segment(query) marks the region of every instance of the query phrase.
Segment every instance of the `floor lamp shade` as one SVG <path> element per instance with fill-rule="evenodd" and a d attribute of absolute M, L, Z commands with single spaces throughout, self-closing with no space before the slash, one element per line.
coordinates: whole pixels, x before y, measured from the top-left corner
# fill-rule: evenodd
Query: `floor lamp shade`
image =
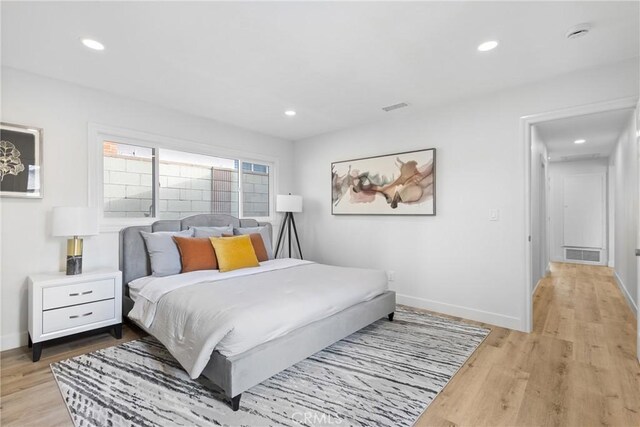
<path fill-rule="evenodd" d="M 302 196 L 298 195 L 287 195 L 277 195 L 276 204 L 276 212 L 288 212 L 297 213 L 302 212 L 303 201 Z"/>
<path fill-rule="evenodd" d="M 303 201 L 302 196 L 288 194 L 290 195 L 277 195 L 276 204 L 276 211 L 285 213 L 278 235 L 277 245 L 276 246 L 275 257 L 277 257 L 281 247 L 281 243 L 284 243 L 283 237 L 286 235 L 288 246 L 289 257 L 292 257 L 292 238 L 294 235 L 301 260 L 303 258 L 296 226 L 293 214 L 302 212 Z"/>
<path fill-rule="evenodd" d="M 98 211 L 96 208 L 82 207 L 56 207 L 53 209 L 52 222 L 52 235 L 58 237 L 70 237 L 67 242 L 67 275 L 73 275 L 82 273 L 82 262 L 83 240 L 78 236 L 98 235 Z"/>

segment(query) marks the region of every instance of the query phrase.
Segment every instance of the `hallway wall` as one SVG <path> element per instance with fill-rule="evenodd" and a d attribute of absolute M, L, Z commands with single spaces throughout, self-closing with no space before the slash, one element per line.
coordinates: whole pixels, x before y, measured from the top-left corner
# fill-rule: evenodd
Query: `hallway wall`
<path fill-rule="evenodd" d="M 563 188 L 564 177 L 573 175 L 590 174 L 601 174 L 607 175 L 608 167 L 608 160 L 605 158 L 600 159 L 566 162 L 550 162 L 549 167 L 550 189 L 549 207 L 551 238 L 550 246 L 551 254 L 551 260 L 557 262 L 564 262 L 563 248 L 564 224 L 564 211 Z M 605 225 L 603 240 L 606 247 L 606 223 Z"/>
<path fill-rule="evenodd" d="M 638 214 L 639 210 L 638 199 L 638 147 L 636 135 L 636 125 L 635 120 L 636 114 L 633 114 L 620 137 L 610 159 L 610 164 L 613 168 L 615 184 L 614 205 L 614 226 L 615 260 L 614 264 L 615 276 L 633 310 L 637 315 L 638 299 L 637 290 L 638 276 L 635 252 L 638 229 Z"/>
<path fill-rule="evenodd" d="M 531 291 L 534 292 L 539 281 L 545 276 L 549 261 L 548 223 L 547 220 L 548 215 L 544 210 L 548 211 L 547 201 L 549 198 L 547 193 L 548 171 L 549 162 L 547 148 L 536 126 L 533 126 L 531 137 L 532 144 L 531 167 L 531 202 L 532 210 L 531 214 L 532 258 L 532 274 Z"/>

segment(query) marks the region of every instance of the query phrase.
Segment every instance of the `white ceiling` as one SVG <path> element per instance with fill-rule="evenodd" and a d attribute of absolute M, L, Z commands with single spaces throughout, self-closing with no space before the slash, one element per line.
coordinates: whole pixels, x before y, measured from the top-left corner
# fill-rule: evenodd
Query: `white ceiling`
<path fill-rule="evenodd" d="M 571 157 L 576 156 L 598 155 L 605 158 L 610 155 L 617 141 L 633 112 L 631 109 L 627 109 L 580 116 L 546 122 L 536 125 L 540 138 L 544 141 L 551 161 L 563 161 L 565 156 Z M 585 144 L 575 144 L 574 140 L 585 139 Z"/>
<path fill-rule="evenodd" d="M 2 2 L 2 64 L 238 125 L 267 134 L 294 140 L 407 113 L 429 106 L 611 62 L 639 57 L 639 2 L 159 2 Z M 567 28 L 582 22 L 593 23 L 592 34 L 576 40 L 565 40 Z M 90 51 L 79 43 L 81 37 L 95 38 L 107 46 L 104 52 Z M 480 42 L 499 38 L 500 47 L 484 54 L 475 50 Z M 411 108 L 385 113 L 380 107 L 401 102 L 409 103 Z M 293 118 L 283 116 L 285 109 L 295 109 L 299 114 Z"/>

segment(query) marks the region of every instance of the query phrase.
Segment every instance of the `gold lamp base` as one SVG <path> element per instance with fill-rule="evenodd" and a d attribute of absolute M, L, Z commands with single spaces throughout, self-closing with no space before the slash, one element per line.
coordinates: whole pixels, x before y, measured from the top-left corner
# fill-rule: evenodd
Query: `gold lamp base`
<path fill-rule="evenodd" d="M 77 236 L 73 236 L 75 237 L 67 240 L 67 246 L 66 273 L 68 275 L 76 275 L 82 273 L 82 261 L 83 243 L 83 239 Z"/>

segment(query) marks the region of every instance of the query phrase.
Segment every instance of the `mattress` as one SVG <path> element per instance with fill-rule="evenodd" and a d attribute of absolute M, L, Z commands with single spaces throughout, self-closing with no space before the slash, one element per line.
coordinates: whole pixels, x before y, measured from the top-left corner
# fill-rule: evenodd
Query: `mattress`
<path fill-rule="evenodd" d="M 245 269 L 224 273 L 215 270 L 194 272 L 160 278 L 146 277 L 130 283 L 130 294 L 135 294 L 135 304 L 128 316 L 145 326 L 148 331 L 161 341 L 192 377 L 198 378 L 214 350 L 227 357 L 236 355 L 316 321 L 323 319 L 362 302 L 369 300 L 387 291 L 387 277 L 384 271 L 331 266 L 293 259 L 277 259 L 261 263 L 260 267 Z"/>

